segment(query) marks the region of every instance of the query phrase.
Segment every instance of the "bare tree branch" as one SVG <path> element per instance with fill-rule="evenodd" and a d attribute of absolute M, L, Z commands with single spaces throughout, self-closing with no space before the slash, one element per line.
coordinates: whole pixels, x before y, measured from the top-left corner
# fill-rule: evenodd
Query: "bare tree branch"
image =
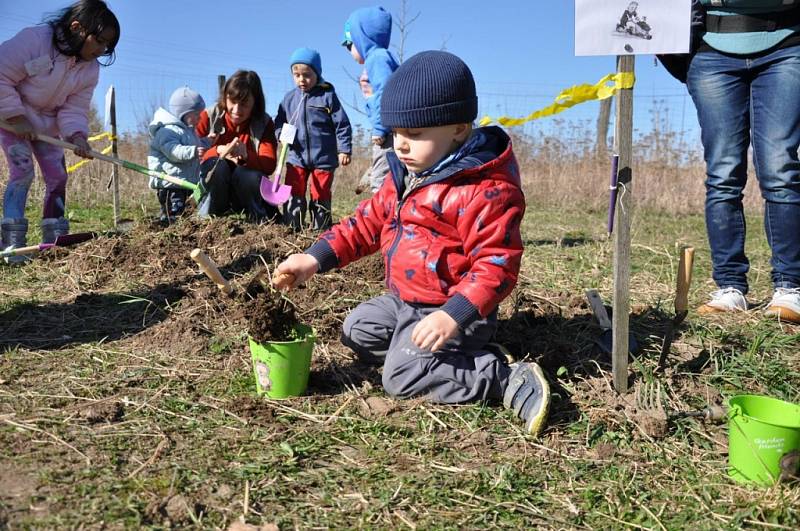
<path fill-rule="evenodd" d="M 409 19 L 408 16 L 408 0 L 401 0 L 399 16 L 395 18 L 394 24 L 397 26 L 399 33 L 399 44 L 394 46 L 398 53 L 399 62 L 402 63 L 404 59 L 405 46 L 407 38 L 410 33 L 410 26 L 418 19 L 422 12 L 419 12 Z"/>

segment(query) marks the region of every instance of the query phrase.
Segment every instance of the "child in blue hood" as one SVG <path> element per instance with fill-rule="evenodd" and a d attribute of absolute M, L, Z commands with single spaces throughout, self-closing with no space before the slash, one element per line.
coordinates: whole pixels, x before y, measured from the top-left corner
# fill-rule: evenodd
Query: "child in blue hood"
<path fill-rule="evenodd" d="M 279 139 L 283 128 L 287 123 L 297 129 L 287 157 L 286 184 L 292 186 L 292 197 L 284 207 L 284 220 L 297 231 L 305 226 L 305 216 L 307 208 L 311 211 L 312 221 L 311 227 L 315 230 L 324 230 L 332 225 L 331 209 L 333 174 L 338 165 L 346 166 L 350 163 L 352 132 L 348 117 L 341 105 L 332 85 L 322 79 L 321 57 L 317 51 L 309 48 L 300 48 L 294 51 L 290 59 L 291 71 L 296 87 L 288 92 L 279 106 L 275 121 L 276 133 Z M 311 200 L 307 206 L 305 195 L 309 180 Z"/>
<path fill-rule="evenodd" d="M 391 130 L 382 124 L 380 103 L 386 81 L 399 65 L 398 59 L 388 50 L 391 36 L 392 22 L 391 14 L 382 7 L 369 7 L 355 10 L 346 21 L 342 45 L 346 47 L 355 61 L 364 65 L 372 93 L 366 100 L 366 112 L 372 126 L 372 163 L 361 180 L 369 182 L 373 192 L 378 190 L 389 170 L 386 155 L 392 148 Z"/>
<path fill-rule="evenodd" d="M 162 108 L 157 109 L 149 126 L 151 140 L 148 158 L 149 169 L 183 179 L 195 183 L 199 181 L 200 160 L 207 147 L 196 135 L 194 128 L 198 122 L 200 114 L 205 108 L 205 102 L 200 94 L 185 85 L 174 91 L 169 99 L 169 111 Z M 156 190 L 158 199 L 161 206 L 160 221 L 167 224 L 183 213 L 189 192 L 172 184 L 152 176 L 149 183 L 151 188 Z"/>

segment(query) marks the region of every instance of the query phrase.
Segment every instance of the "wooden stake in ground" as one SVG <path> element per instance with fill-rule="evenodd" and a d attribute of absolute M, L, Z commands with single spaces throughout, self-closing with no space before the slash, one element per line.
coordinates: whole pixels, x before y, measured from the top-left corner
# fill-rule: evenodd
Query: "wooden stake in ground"
<path fill-rule="evenodd" d="M 632 140 L 633 88 L 619 90 L 617 97 L 617 112 L 615 136 L 619 158 L 618 163 L 617 184 L 618 188 L 614 229 L 614 256 L 613 267 L 614 281 L 612 327 L 612 365 L 614 386 L 617 392 L 624 393 L 628 390 L 629 322 L 630 301 L 629 296 L 630 274 L 630 222 L 632 199 Z M 633 55 L 617 56 L 617 73 L 625 72 L 633 74 L 635 59 Z"/>
<path fill-rule="evenodd" d="M 108 97 L 110 100 L 108 109 L 109 111 L 109 121 L 110 127 L 112 148 L 111 153 L 113 158 L 118 158 L 117 125 L 116 116 L 115 91 L 113 84 L 109 89 Z M 115 228 L 119 228 L 121 214 L 121 210 L 119 190 L 119 167 L 116 165 L 112 165 L 113 206 L 114 224 Z"/>

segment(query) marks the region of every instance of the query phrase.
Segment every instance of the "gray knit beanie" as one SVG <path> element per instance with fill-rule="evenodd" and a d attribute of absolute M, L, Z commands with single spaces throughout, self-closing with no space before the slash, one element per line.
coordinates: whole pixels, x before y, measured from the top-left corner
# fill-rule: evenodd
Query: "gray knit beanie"
<path fill-rule="evenodd" d="M 187 86 L 185 86 L 174 91 L 171 96 L 169 102 L 169 107 L 171 114 L 180 119 L 188 113 L 194 111 L 201 111 L 205 109 L 205 103 L 201 95 Z"/>

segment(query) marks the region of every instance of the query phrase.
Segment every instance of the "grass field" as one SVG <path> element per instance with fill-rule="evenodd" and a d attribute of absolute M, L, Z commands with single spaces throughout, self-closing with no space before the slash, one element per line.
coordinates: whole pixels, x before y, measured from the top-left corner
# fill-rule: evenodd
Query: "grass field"
<path fill-rule="evenodd" d="M 344 311 L 381 290 L 380 280 L 346 270 L 312 282 L 298 310 L 323 331 L 316 350 L 308 396 L 284 401 L 257 399 L 242 324 L 225 313 L 233 310 L 182 255 L 169 255 L 170 245 L 205 243 L 230 277 L 245 278 L 256 254 L 268 255 L 267 262 L 312 240 L 308 234 L 279 243 L 269 229 L 237 224 L 112 235 L 17 268 L 0 269 L 0 529 L 228 528 L 241 520 L 257 528 L 380 528 L 727 529 L 797 529 L 800 525 L 800 486 L 781 485 L 766 489 L 736 484 L 726 476 L 727 427 L 688 419 L 674 421 L 665 437 L 650 437 L 631 414 L 634 395 L 619 396 L 611 390 L 610 362 L 592 343 L 600 332 L 582 295 L 594 286 L 610 301 L 612 281 L 612 244 L 605 232 L 605 211 L 560 203 L 558 207 L 529 203 L 523 234 L 527 247 L 518 288 L 502 308 L 499 336 L 515 354 L 540 361 L 552 381 L 553 409 L 548 428 L 538 441 L 525 435 L 512 414 L 495 405 L 443 406 L 416 401 L 394 402 L 383 397 L 378 370 L 361 366 L 335 338 Z M 668 371 L 659 377 L 672 409 L 696 409 L 746 391 L 800 403 L 800 328 L 764 319 L 758 307 L 747 314 L 702 319 L 692 311 L 676 334 Z M 697 248 L 690 306 L 696 308 L 713 288 L 702 216 L 640 209 L 633 212 L 631 324 L 644 350 L 631 360 L 631 383 L 652 380 L 664 327 L 671 315 L 678 244 Z M 752 264 L 750 301 L 761 305 L 770 298 L 769 254 L 759 219 L 751 216 L 748 249 Z M 72 230 L 109 229 L 110 210 L 72 204 Z M 356 200 L 341 187 L 335 212 L 343 216 Z M 143 208 L 131 205 L 124 215 L 141 220 L 154 214 L 152 201 Z M 171 334 L 170 325 L 195 322 L 194 336 Z M 144 254 L 141 263 L 124 258 L 132 248 Z M 243 252 L 225 250 L 241 240 Z"/>

